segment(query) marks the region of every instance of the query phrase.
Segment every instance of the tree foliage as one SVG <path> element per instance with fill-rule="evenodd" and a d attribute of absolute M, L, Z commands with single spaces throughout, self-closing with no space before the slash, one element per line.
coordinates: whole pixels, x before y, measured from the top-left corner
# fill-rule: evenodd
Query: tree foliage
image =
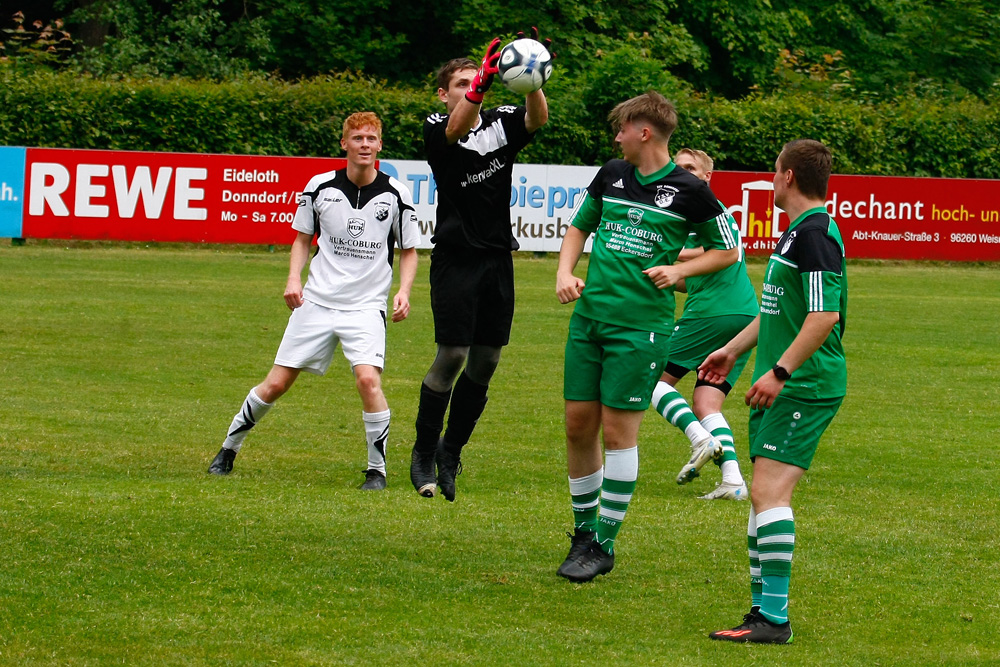
<path fill-rule="evenodd" d="M 427 115 L 442 107 L 430 90 L 389 85 L 354 75 L 323 76 L 296 81 L 246 80 L 217 83 L 176 78 L 110 80 L 76 76 L 71 72 L 0 70 L 0 145 L 130 150 L 319 156 L 340 155 L 340 128 L 348 113 L 370 108 L 382 117 L 386 128 L 384 159 L 422 159 L 422 124 Z M 861 102 L 823 98 L 808 92 L 749 96 L 739 100 L 710 99 L 676 90 L 680 124 L 670 144 L 676 148 L 692 145 L 712 153 L 720 170 L 770 171 L 781 146 L 790 139 L 809 135 L 831 146 L 836 173 L 854 174 L 1000 178 L 1000 106 L 969 97 L 959 100 L 913 98 L 906 101 Z M 598 93 L 607 92 L 606 103 L 638 93 L 651 83 L 666 87 L 672 82 L 654 78 L 653 68 L 631 80 L 615 80 L 615 72 L 640 70 L 649 65 L 624 50 L 604 59 L 607 69 L 590 90 L 581 93 L 572 75 L 555 80 L 546 91 L 559 122 L 550 122 L 519 157 L 525 163 L 598 165 L 612 155 L 612 133 L 605 117 L 594 118 L 593 107 L 602 103 Z M 508 101 L 506 90 L 500 87 L 488 93 L 491 105 Z M 603 92 L 602 85 L 615 83 L 616 89 Z"/>
<path fill-rule="evenodd" d="M 180 76 L 225 80 L 248 75 L 264 75 L 284 80 L 348 71 L 361 72 L 376 79 L 412 85 L 426 84 L 438 64 L 460 54 L 477 57 L 493 35 L 508 37 L 535 24 L 554 41 L 558 69 L 568 75 L 600 70 L 603 56 L 641 39 L 639 49 L 663 70 L 701 92 L 736 99 L 748 94 L 800 90 L 845 98 L 875 100 L 913 95 L 960 98 L 970 94 L 986 99 L 995 96 L 1000 69 L 1000 17 L 995 0 L 735 0 L 648 0 L 642 3 L 569 0 L 544 0 L 514 5 L 487 0 L 456 0 L 450 4 L 427 0 L 370 0 L 364 4 L 339 0 L 0 0 L 0 19 L 6 20 L 19 8 L 28 13 L 27 25 L 38 19 L 48 25 L 58 16 L 78 38 L 75 65 L 79 71 L 99 76 Z"/>

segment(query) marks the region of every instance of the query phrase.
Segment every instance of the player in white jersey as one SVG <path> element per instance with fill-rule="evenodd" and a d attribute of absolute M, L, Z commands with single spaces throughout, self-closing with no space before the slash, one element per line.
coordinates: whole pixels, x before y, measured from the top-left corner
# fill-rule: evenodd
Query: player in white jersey
<path fill-rule="evenodd" d="M 396 242 L 400 248 L 400 289 L 393 298 L 392 321 L 401 321 L 409 315 L 409 297 L 416 271 L 419 235 L 411 195 L 405 185 L 374 168 L 377 155 L 382 148 L 380 119 L 373 112 L 354 113 L 345 120 L 341 145 L 347 155 L 347 168 L 313 176 L 303 192 L 291 227 L 298 233 L 291 248 L 290 271 L 283 298 L 292 312 L 273 365 L 265 380 L 251 390 L 233 420 L 222 448 L 210 465 L 209 474 L 228 474 L 249 430 L 255 426 L 278 398 L 288 391 L 302 370 L 323 376 L 328 368 L 338 343 L 351 364 L 362 403 L 368 453 L 363 490 L 385 489 L 385 446 L 389 432 L 390 412 L 381 385 L 386 335 L 386 304 L 392 281 L 392 266 Z M 309 266 L 308 278 L 304 288 L 300 276 L 307 262 L 314 236 L 319 247 Z"/>

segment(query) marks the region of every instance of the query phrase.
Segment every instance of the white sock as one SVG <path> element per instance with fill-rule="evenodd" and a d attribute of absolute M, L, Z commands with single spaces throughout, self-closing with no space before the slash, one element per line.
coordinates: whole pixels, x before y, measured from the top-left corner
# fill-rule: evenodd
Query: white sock
<path fill-rule="evenodd" d="M 570 494 L 576 496 L 587 494 L 600 489 L 603 481 L 604 473 L 604 468 L 602 467 L 595 472 L 580 478 L 569 478 Z M 594 501 L 591 507 L 596 506 L 598 501 Z"/>
<path fill-rule="evenodd" d="M 368 455 L 368 469 L 374 469 L 385 475 L 386 467 L 385 453 L 390 423 L 390 409 L 375 413 L 363 412 L 362 414 L 365 427 Z"/>
<path fill-rule="evenodd" d="M 696 420 L 691 422 L 684 431 L 685 434 L 691 442 L 692 447 L 698 443 L 712 436 L 709 432 L 699 421 Z"/>
<path fill-rule="evenodd" d="M 605 477 L 615 480 L 633 482 L 637 480 L 639 459 L 637 445 L 628 449 L 614 450 L 609 449 L 605 451 Z"/>
<path fill-rule="evenodd" d="M 230 449 L 239 452 L 245 438 L 251 429 L 267 414 L 274 403 L 267 403 L 260 399 L 252 388 L 244 401 L 239 412 L 235 415 L 223 445 L 224 449 Z"/>
<path fill-rule="evenodd" d="M 723 483 L 735 485 L 740 485 L 744 482 L 736 455 L 731 428 L 722 413 L 712 413 L 702 418 L 700 423 L 719 441 L 723 448 L 722 455 L 723 460 L 720 465 Z"/>
<path fill-rule="evenodd" d="M 722 479 L 723 483 L 738 485 L 742 485 L 744 482 L 739 466 L 738 462 L 734 460 L 723 461 L 721 465 Z"/>

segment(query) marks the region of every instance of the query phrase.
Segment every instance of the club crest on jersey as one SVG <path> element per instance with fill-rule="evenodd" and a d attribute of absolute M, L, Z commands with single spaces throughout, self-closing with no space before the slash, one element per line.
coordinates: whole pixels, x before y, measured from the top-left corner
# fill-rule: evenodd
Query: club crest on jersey
<path fill-rule="evenodd" d="M 389 212 L 389 204 L 382 202 L 376 204 L 374 211 L 375 218 L 379 221 L 384 221 L 387 219 Z"/>
<path fill-rule="evenodd" d="M 364 232 L 365 224 L 365 220 L 362 218 L 349 218 L 347 228 L 349 233 L 353 238 L 357 238 Z"/>
<path fill-rule="evenodd" d="M 658 185 L 654 201 L 658 207 L 667 208 L 672 204 L 678 189 L 671 186 L 662 185 Z"/>
<path fill-rule="evenodd" d="M 630 208 L 627 213 L 627 217 L 629 221 L 632 225 L 637 226 L 641 224 L 643 215 L 643 210 L 635 208 Z"/>
<path fill-rule="evenodd" d="M 791 231 L 779 254 L 783 255 L 787 253 L 795 238 L 797 234 L 797 230 L 795 231 Z"/>

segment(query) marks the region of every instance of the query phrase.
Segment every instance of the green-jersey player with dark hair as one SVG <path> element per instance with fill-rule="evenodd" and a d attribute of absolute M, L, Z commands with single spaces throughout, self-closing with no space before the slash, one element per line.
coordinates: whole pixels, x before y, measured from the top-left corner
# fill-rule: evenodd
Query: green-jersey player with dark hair
<path fill-rule="evenodd" d="M 817 141 L 803 139 L 787 143 L 775 163 L 774 190 L 775 204 L 786 212 L 792 222 L 781 236 L 766 268 L 759 317 L 725 346 L 710 355 L 700 367 L 699 377 L 712 382 L 724 377 L 740 355 L 757 346 L 753 383 L 745 398 L 752 411 L 749 422 L 750 453 L 754 463 L 748 531 L 752 605 L 741 626 L 711 633 L 710 638 L 729 641 L 784 644 L 793 641 L 788 616 L 788 589 L 796 532 L 791 503 L 794 488 L 813 460 L 820 437 L 834 417 L 846 393 L 846 364 L 842 341 L 846 321 L 847 283 L 844 245 L 838 226 L 824 207 L 832 159 L 828 147 Z"/>

